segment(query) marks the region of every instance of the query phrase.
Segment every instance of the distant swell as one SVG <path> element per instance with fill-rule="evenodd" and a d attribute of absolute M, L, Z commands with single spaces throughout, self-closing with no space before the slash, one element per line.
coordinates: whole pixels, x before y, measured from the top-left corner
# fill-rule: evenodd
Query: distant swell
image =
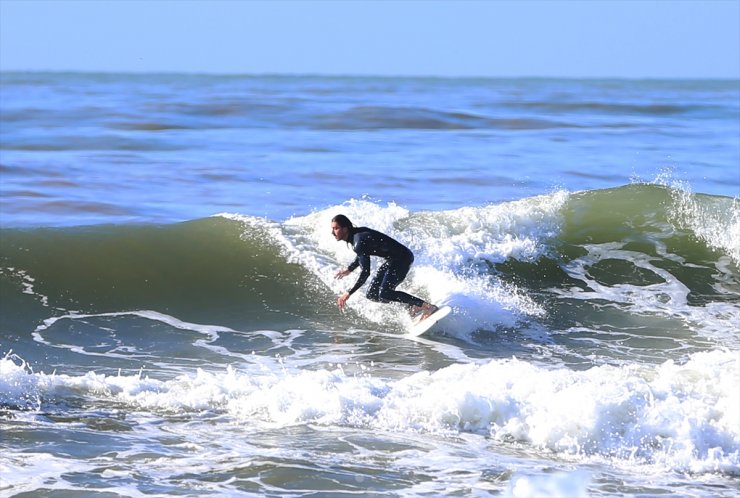
<path fill-rule="evenodd" d="M 577 126 L 572 124 L 541 119 L 508 118 L 492 118 L 461 112 L 447 112 L 423 108 L 411 107 L 358 106 L 343 112 L 322 116 L 319 120 L 319 127 L 323 129 L 425 129 L 434 130 L 457 129 L 474 129 L 483 128 L 517 130 L 558 128 Z"/>
<path fill-rule="evenodd" d="M 675 115 L 697 110 L 697 106 L 687 106 L 667 104 L 626 104 L 595 102 L 522 102 L 518 101 L 503 104 L 508 107 L 526 109 L 549 112 L 588 112 L 597 111 L 601 113 L 612 114 L 638 114 L 663 116 L 668 115 Z"/>
<path fill-rule="evenodd" d="M 72 151 L 79 150 L 102 151 L 120 150 L 125 151 L 162 151 L 177 150 L 184 148 L 170 142 L 160 141 L 149 138 L 140 140 L 111 136 L 102 136 L 94 137 L 74 135 L 57 137 L 38 137 L 19 139 L 9 142 L 4 142 L 2 148 L 8 150 L 41 151 Z"/>

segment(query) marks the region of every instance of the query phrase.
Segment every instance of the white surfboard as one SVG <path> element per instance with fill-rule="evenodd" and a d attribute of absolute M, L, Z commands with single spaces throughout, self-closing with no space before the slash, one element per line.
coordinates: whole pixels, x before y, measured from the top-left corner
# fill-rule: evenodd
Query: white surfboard
<path fill-rule="evenodd" d="M 425 319 L 414 324 L 409 331 L 408 335 L 416 337 L 422 335 L 428 331 L 441 320 L 451 313 L 452 309 L 448 306 L 442 306 L 440 308 Z"/>

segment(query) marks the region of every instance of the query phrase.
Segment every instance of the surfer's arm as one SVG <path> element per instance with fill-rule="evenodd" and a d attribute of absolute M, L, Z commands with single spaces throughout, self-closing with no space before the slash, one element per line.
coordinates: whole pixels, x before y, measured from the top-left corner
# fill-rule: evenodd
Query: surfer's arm
<path fill-rule="evenodd" d="M 349 290 L 340 295 L 337 301 L 338 306 L 343 310 L 347 301 L 351 295 L 365 283 L 370 273 L 370 259 L 368 255 L 358 256 L 356 259 L 346 270 L 342 270 L 336 274 L 336 278 L 341 278 L 349 274 L 359 265 L 362 269 L 362 270 L 355 285 Z"/>
<path fill-rule="evenodd" d="M 355 259 L 347 268 L 348 273 L 350 273 L 355 270 L 359 265 L 360 267 L 360 256 L 357 256 Z"/>
<path fill-rule="evenodd" d="M 359 276 L 357 281 L 351 289 L 347 291 L 350 296 L 361 287 L 365 283 L 368 278 L 370 274 L 370 270 L 369 257 L 365 257 L 367 258 L 367 264 L 363 263 L 361 265 L 361 272 Z"/>

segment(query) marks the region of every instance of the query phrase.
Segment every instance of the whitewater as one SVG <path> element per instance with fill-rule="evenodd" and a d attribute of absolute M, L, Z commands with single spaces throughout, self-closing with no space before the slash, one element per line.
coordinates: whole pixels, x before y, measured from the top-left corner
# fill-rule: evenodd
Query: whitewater
<path fill-rule="evenodd" d="M 528 80 L 11 73 L 2 75 L 0 162 L 0 496 L 584 496 L 737 496 L 740 474 L 740 86 L 724 81 Z M 411 321 L 403 308 L 371 302 L 359 292 L 340 313 L 335 298 L 350 284 L 332 278 L 355 254 L 330 235 L 330 219 L 340 212 L 359 224 L 386 232 L 412 249 L 416 260 L 401 289 L 454 309 L 443 330 L 414 339 L 404 336 Z"/>

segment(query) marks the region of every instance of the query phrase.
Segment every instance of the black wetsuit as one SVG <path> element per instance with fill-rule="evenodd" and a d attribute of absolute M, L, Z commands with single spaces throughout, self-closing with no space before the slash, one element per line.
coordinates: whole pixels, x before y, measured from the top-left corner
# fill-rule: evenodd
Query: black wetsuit
<path fill-rule="evenodd" d="M 378 231 L 364 227 L 353 227 L 349 240 L 357 257 L 347 268 L 351 271 L 361 266 L 361 273 L 355 285 L 348 291 L 351 295 L 365 283 L 370 273 L 370 256 L 377 256 L 385 259 L 371 283 L 367 296 L 370 300 L 381 302 L 398 302 L 415 306 L 422 306 L 424 301 L 416 297 L 395 289 L 405 278 L 414 259 L 413 253 L 405 246 L 394 239 Z"/>

